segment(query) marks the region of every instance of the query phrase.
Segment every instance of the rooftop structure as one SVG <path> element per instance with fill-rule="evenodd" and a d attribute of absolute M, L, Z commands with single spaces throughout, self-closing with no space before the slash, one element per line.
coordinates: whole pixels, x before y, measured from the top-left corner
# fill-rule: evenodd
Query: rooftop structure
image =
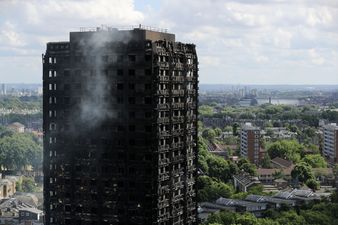
<path fill-rule="evenodd" d="M 277 158 L 271 159 L 271 161 L 272 167 L 277 168 L 288 168 L 292 166 L 293 165 L 292 161 L 287 160 L 279 157 L 275 157 Z"/>
<path fill-rule="evenodd" d="M 234 175 L 233 177 L 234 183 L 235 188 L 243 192 L 247 192 L 248 188 L 256 184 L 260 184 L 261 183 L 258 179 L 257 177 L 253 177 L 248 175 L 242 174 L 238 175 Z"/>
<path fill-rule="evenodd" d="M 268 196 L 252 195 L 248 195 L 245 199 L 245 200 L 254 202 L 263 203 L 267 203 L 271 205 L 273 205 L 274 208 L 279 208 L 284 204 L 290 206 L 294 206 L 296 205 L 296 201 L 287 199 L 284 199 L 276 198 Z"/>

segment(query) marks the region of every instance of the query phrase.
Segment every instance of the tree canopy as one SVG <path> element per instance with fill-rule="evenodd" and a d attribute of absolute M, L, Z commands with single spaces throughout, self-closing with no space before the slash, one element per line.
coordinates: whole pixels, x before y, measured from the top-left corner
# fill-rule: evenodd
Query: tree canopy
<path fill-rule="evenodd" d="M 19 170 L 28 165 L 32 165 L 32 166 L 36 167 L 42 163 L 42 145 L 36 142 L 38 141 L 34 139 L 32 135 L 26 134 L 14 133 L 11 135 L 7 135 L 1 138 L 0 139 L 0 163 L 3 168 L 11 170 Z"/>
<path fill-rule="evenodd" d="M 280 140 L 273 143 L 269 146 L 267 150 L 270 157 L 272 159 L 276 157 L 284 158 L 290 160 L 294 162 L 299 162 L 301 158 L 301 153 L 304 149 L 304 146 L 299 143 L 295 140 Z"/>

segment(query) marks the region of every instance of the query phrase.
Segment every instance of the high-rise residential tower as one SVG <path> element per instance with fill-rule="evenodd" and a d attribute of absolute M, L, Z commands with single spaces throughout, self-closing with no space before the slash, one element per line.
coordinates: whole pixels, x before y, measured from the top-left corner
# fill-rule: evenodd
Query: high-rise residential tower
<path fill-rule="evenodd" d="M 260 162 L 261 157 L 262 157 L 260 153 L 260 130 L 258 127 L 254 127 L 251 123 L 246 123 L 242 126 L 241 130 L 240 139 L 240 152 L 241 156 L 248 158 L 250 162 L 256 164 L 257 166 Z"/>
<path fill-rule="evenodd" d="M 331 123 L 333 124 L 328 124 L 324 126 L 324 138 L 323 155 L 332 163 L 338 163 L 338 127 L 336 123 Z"/>
<path fill-rule="evenodd" d="M 81 224 L 156 225 L 182 225 L 197 224 L 197 209 L 195 184 L 197 156 L 197 129 L 198 65 L 195 45 L 175 42 L 175 34 L 140 28 L 129 30 L 106 29 L 84 30 L 70 33 L 70 41 L 48 43 L 46 52 L 43 56 L 44 168 L 44 205 L 46 216 L 46 225 Z"/>

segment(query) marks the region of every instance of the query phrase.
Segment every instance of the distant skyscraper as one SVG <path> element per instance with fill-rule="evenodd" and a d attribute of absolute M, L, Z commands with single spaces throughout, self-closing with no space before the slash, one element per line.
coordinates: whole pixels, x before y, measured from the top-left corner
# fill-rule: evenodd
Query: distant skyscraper
<path fill-rule="evenodd" d="M 336 123 L 332 123 L 324 126 L 324 143 L 323 154 L 330 162 L 334 163 L 338 163 L 338 127 Z"/>
<path fill-rule="evenodd" d="M 110 28 L 106 30 L 99 29 L 91 31 L 70 32 L 70 42 L 60 42 L 48 43 L 46 52 L 43 58 L 44 176 L 44 205 L 46 216 L 46 225 L 80 224 L 101 225 L 111 224 L 128 225 L 188 225 L 197 224 L 196 217 L 197 209 L 195 185 L 197 157 L 197 114 L 198 76 L 197 57 L 194 45 L 175 42 L 175 35 L 164 32 L 152 31 L 139 28 L 131 30 L 119 30 Z"/>
<path fill-rule="evenodd" d="M 6 84 L 4 83 L 2 84 L 1 85 L 1 94 L 3 95 L 7 95 L 7 91 Z"/>
<path fill-rule="evenodd" d="M 241 130 L 240 139 L 240 150 L 241 156 L 248 158 L 251 163 L 259 164 L 261 155 L 260 154 L 260 130 L 258 127 L 254 127 L 251 123 L 246 123 L 246 124 L 242 126 Z"/>

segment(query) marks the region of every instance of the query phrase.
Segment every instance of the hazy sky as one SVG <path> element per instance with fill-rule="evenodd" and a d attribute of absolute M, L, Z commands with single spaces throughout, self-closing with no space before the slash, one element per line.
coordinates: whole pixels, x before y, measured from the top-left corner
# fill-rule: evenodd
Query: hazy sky
<path fill-rule="evenodd" d="M 94 27 L 103 24 L 117 27 L 141 24 L 169 29 L 169 32 L 176 34 L 176 39 L 183 42 L 196 43 L 200 65 L 200 83 L 255 84 L 338 84 L 338 0 L 178 0 L 0 0 L 0 82 L 24 82 L 28 83 L 41 82 L 42 72 L 41 55 L 45 50 L 45 42 L 68 40 L 69 31 L 78 31 L 82 26 Z"/>

